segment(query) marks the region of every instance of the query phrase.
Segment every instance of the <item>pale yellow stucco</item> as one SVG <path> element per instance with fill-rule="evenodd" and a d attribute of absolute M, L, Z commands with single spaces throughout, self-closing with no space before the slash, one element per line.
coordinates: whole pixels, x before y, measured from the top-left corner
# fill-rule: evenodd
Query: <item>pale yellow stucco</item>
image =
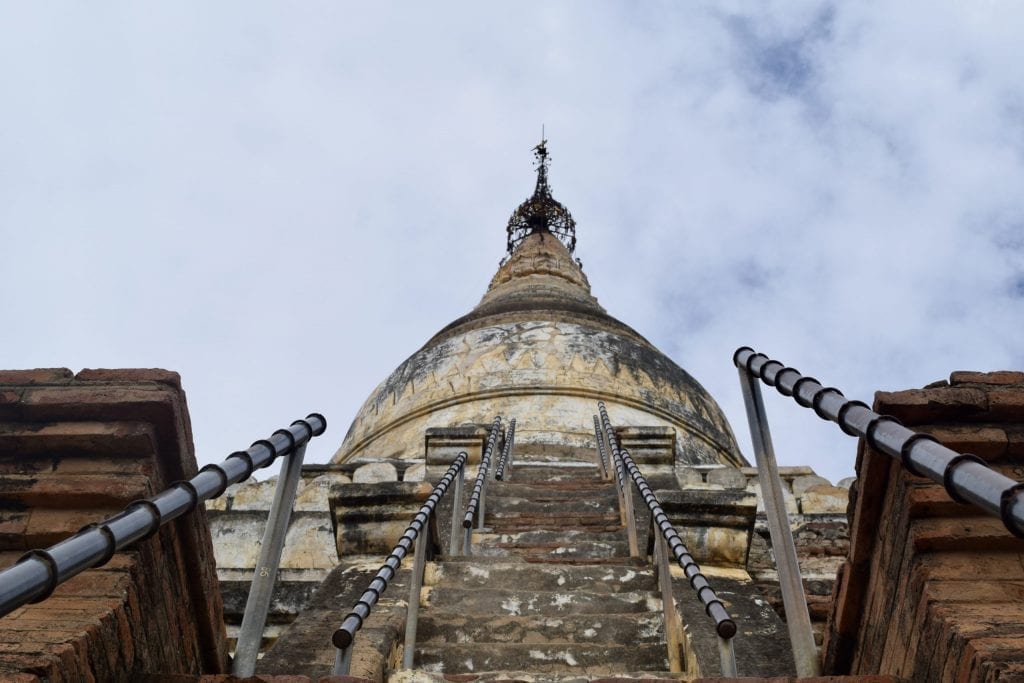
<path fill-rule="evenodd" d="M 423 457 L 425 429 L 489 423 L 496 414 L 517 419 L 517 450 L 539 445 L 572 449 L 593 446 L 593 417 L 598 399 L 604 401 L 616 425 L 669 426 L 677 429 L 677 462 L 744 464 L 729 426 L 716 403 L 696 381 L 632 329 L 607 314 L 592 295 L 586 277 L 566 248 L 549 233 L 531 234 L 499 270 L 477 308 L 446 327 L 397 368 L 370 396 L 356 417 L 334 461 L 383 458 L 419 459 Z"/>

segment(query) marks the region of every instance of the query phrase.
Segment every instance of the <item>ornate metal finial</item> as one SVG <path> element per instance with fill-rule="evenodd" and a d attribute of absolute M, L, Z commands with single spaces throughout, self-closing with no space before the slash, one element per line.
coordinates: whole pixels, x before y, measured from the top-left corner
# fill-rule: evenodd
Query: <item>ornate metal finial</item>
<path fill-rule="evenodd" d="M 507 256 L 512 254 L 522 241 L 528 236 L 535 233 L 549 233 L 555 236 L 572 254 L 576 247 L 575 222 L 570 213 L 564 206 L 553 198 L 548 181 L 549 158 L 546 143 L 542 133 L 542 140 L 533 150 L 536 161 L 537 180 L 533 195 L 519 206 L 512 214 L 507 227 Z"/>

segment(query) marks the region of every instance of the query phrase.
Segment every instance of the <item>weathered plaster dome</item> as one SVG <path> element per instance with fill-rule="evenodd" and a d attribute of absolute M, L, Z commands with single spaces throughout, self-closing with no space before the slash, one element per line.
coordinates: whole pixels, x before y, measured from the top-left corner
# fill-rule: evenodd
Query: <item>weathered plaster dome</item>
<path fill-rule="evenodd" d="M 494 277 L 483 299 L 470 313 L 449 324 L 395 370 L 372 394 L 360 410 L 334 460 L 389 458 L 422 459 L 426 428 L 488 423 L 496 414 L 517 418 L 517 451 L 593 448 L 593 416 L 598 399 L 605 402 L 616 425 L 673 427 L 676 431 L 676 461 L 682 463 L 717 463 L 744 464 L 729 426 L 716 403 L 694 379 L 631 328 L 607 314 L 592 295 L 587 278 L 564 244 L 542 229 L 524 238 Z"/>

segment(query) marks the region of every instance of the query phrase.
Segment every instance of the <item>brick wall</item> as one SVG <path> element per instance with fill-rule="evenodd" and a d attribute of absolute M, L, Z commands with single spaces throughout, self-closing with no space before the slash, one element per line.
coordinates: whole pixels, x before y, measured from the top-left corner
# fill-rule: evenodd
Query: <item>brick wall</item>
<path fill-rule="evenodd" d="M 861 444 L 857 462 L 858 480 L 854 493 L 850 556 L 841 569 L 825 649 L 825 668 L 832 673 L 889 674 L 919 681 L 1018 681 L 1024 678 L 1024 542 L 1006 531 L 999 520 L 952 501 L 941 486 L 907 473 L 896 461 Z M 909 428 L 931 434 L 952 449 L 974 453 L 1011 478 L 1024 480 L 1024 372 L 981 373 L 957 372 L 947 381 L 918 390 L 876 394 L 874 410 L 900 418 Z"/>
<path fill-rule="evenodd" d="M 66 369 L 0 372 L 0 569 L 14 563 L 26 550 L 54 544 L 87 524 L 114 514 L 136 499 L 153 495 L 177 480 L 194 476 L 196 469 L 185 397 L 177 374 L 160 370 L 86 370 L 74 375 Z M 130 680 L 149 673 L 212 673 L 225 671 L 227 657 L 211 543 L 203 509 L 163 527 L 156 536 L 114 556 L 107 565 L 82 573 L 60 586 L 49 600 L 20 608 L 0 620 L 0 678 L 28 681 Z"/>

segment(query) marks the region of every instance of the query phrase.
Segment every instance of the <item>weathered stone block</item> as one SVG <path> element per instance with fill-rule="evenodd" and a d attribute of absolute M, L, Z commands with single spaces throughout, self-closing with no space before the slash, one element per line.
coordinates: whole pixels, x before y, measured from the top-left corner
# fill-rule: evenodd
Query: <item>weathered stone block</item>
<path fill-rule="evenodd" d="M 803 514 L 844 514 L 847 510 L 849 503 L 849 489 L 827 485 L 817 485 L 805 490 L 800 500 L 800 506 Z"/>
<path fill-rule="evenodd" d="M 426 465 L 422 463 L 418 463 L 413 465 L 412 465 L 406 469 L 403 475 L 403 481 L 409 481 L 413 482 L 424 481 L 426 478 Z"/>
<path fill-rule="evenodd" d="M 375 463 L 368 463 L 359 467 L 353 474 L 352 479 L 353 483 L 361 484 L 398 481 L 398 475 L 396 467 L 392 464 L 387 462 L 379 462 Z"/>
<path fill-rule="evenodd" d="M 696 488 L 702 488 L 705 486 L 703 477 L 700 471 L 692 467 L 684 467 L 676 467 L 676 479 L 681 489 Z"/>
<path fill-rule="evenodd" d="M 793 478 L 790 488 L 794 496 L 799 499 L 807 489 L 817 486 L 831 486 L 831 482 L 824 478 L 816 475 L 806 475 Z"/>
<path fill-rule="evenodd" d="M 304 479 L 303 484 L 297 494 L 295 504 L 295 510 L 308 511 L 312 512 L 317 511 L 327 513 L 330 508 L 329 502 L 331 486 L 351 483 L 351 477 L 339 471 L 322 474 L 308 481 Z"/>
<path fill-rule="evenodd" d="M 707 484 L 711 486 L 717 486 L 726 489 L 742 490 L 746 488 L 747 482 L 747 478 L 738 469 L 726 466 L 708 471 L 707 476 Z"/>

